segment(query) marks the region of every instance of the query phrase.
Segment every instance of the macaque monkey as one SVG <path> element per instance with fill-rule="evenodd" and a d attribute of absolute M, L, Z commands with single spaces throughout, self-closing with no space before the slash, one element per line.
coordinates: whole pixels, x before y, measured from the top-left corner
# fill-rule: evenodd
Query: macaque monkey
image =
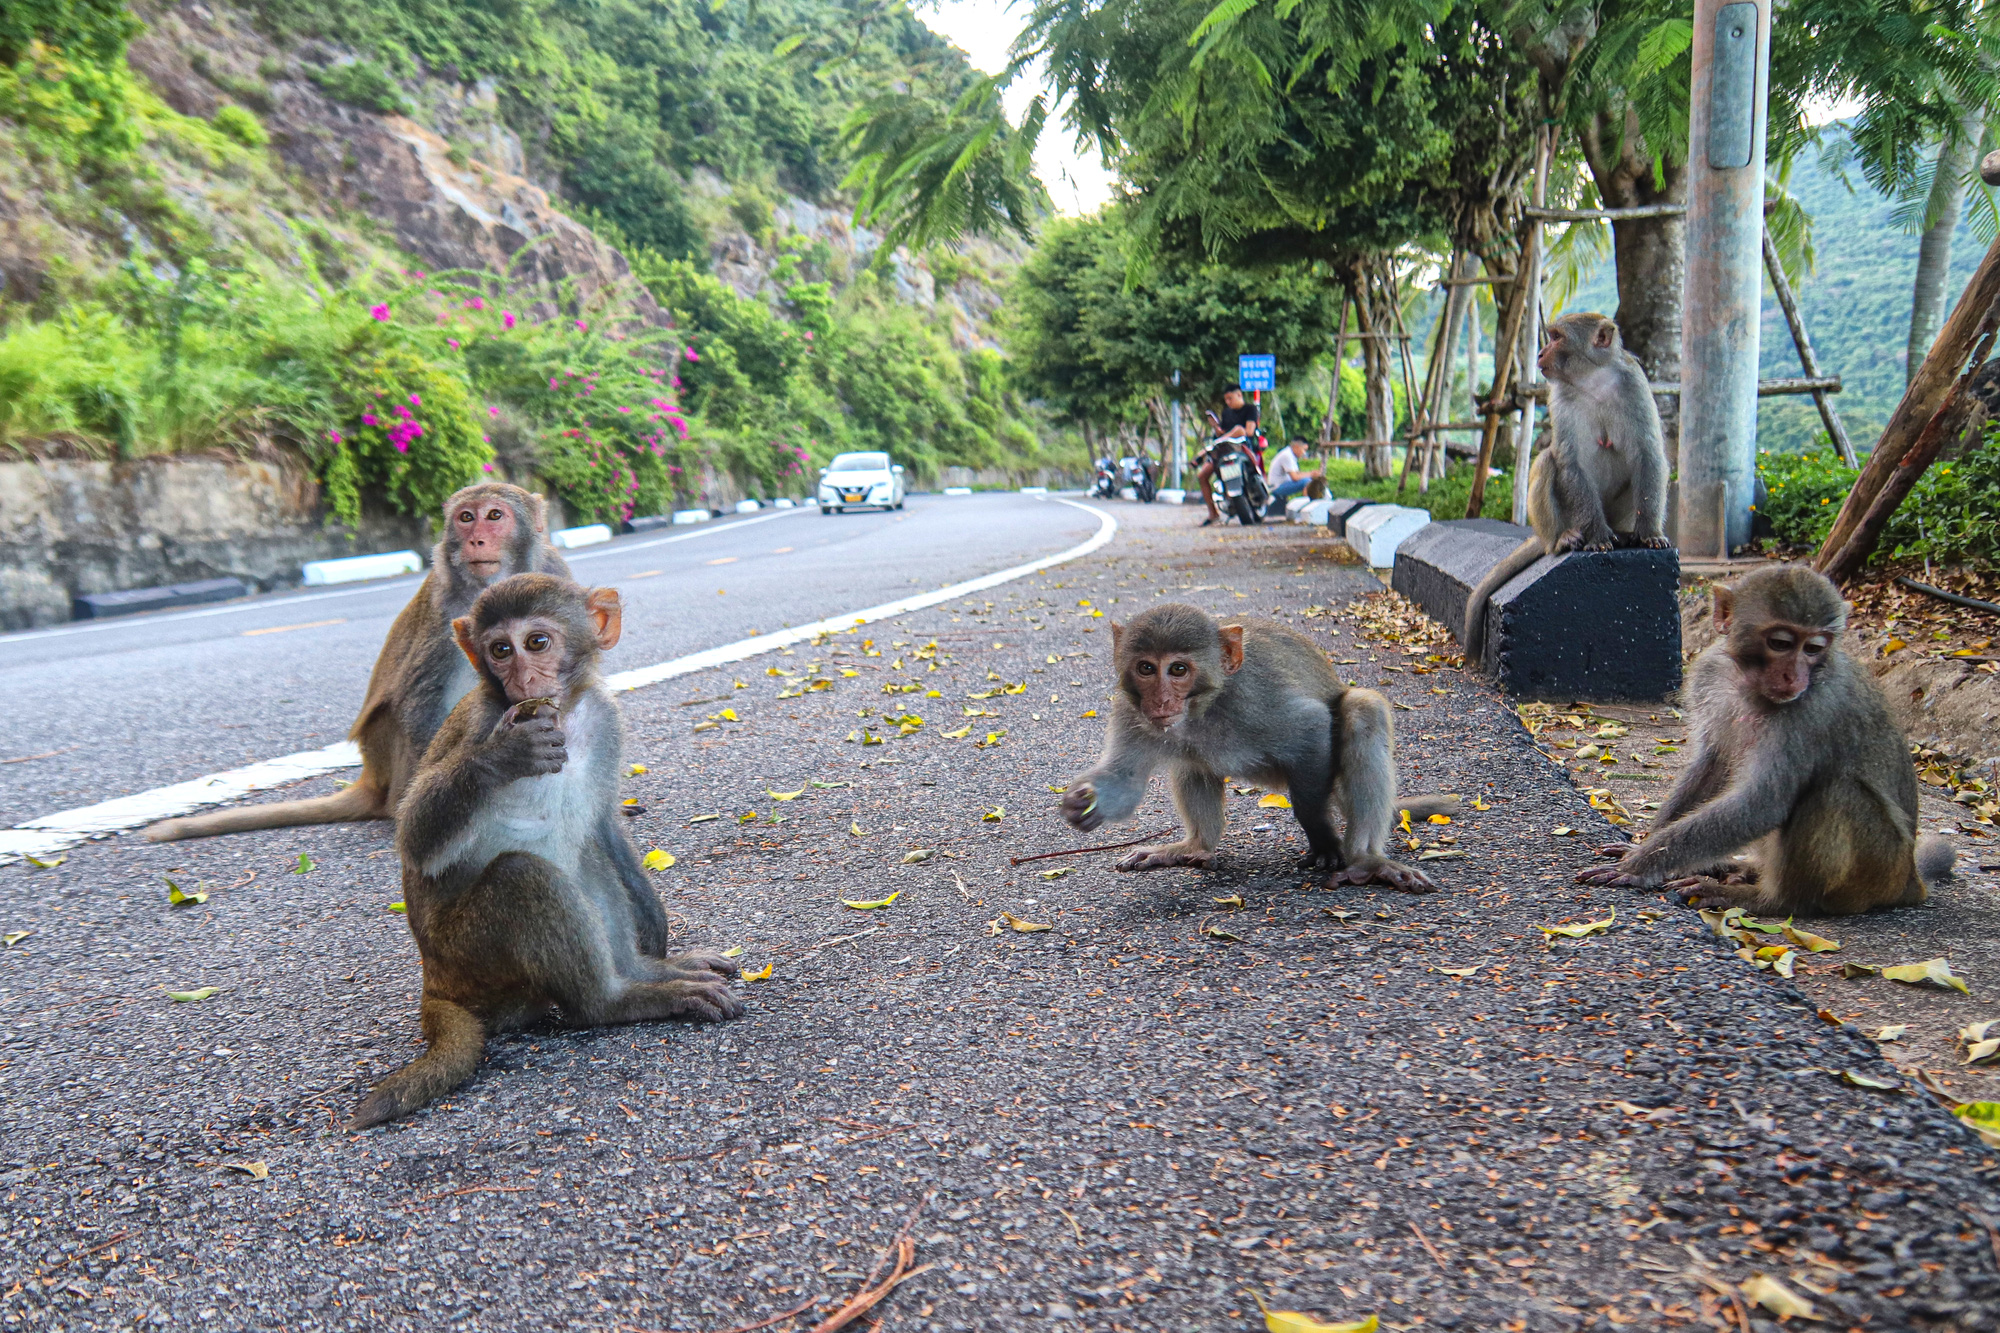
<path fill-rule="evenodd" d="M 1541 557 L 1575 550 L 1606 551 L 1618 546 L 1667 547 L 1664 524 L 1669 469 L 1658 410 L 1642 367 L 1623 347 L 1616 324 L 1599 313 L 1570 313 L 1552 322 L 1537 364 L 1550 383 L 1551 444 L 1531 463 L 1527 513 L 1534 533 L 1489 573 L 1468 597 L 1462 641 L 1467 659 L 1477 661 L 1483 649 L 1486 610 L 1493 594 Z"/>
<path fill-rule="evenodd" d="M 488 1033 L 521 1027 L 559 1009 L 563 1023 L 578 1027 L 682 1017 L 714 1021 L 739 1016 L 744 1008 L 725 983 L 737 970 L 720 955 L 701 953 L 665 958 L 667 920 L 617 814 L 623 743 L 623 719 L 597 674 L 598 655 L 619 641 L 622 609 L 615 590 L 581 588 L 548 574 L 521 574 L 492 585 L 452 627 L 457 645 L 479 673 L 480 685 L 454 708 L 430 746 L 397 815 L 407 920 L 422 959 L 425 1053 L 376 1085 L 348 1126 L 360 1130 L 404 1115 L 463 1083 L 477 1067 Z"/>
<path fill-rule="evenodd" d="M 1287 795 L 1310 846 L 1300 867 L 1330 871 L 1329 885 L 1377 882 L 1416 892 L 1436 887 L 1425 874 L 1385 856 L 1393 820 L 1399 808 L 1425 813 L 1457 806 L 1456 797 L 1396 801 L 1391 710 L 1381 694 L 1343 685 L 1323 652 L 1307 638 L 1284 626 L 1259 620 L 1224 626 L 1193 605 L 1163 603 L 1112 629 L 1118 685 L 1099 762 L 1071 783 L 1060 805 L 1067 822 L 1085 832 L 1130 817 L 1144 797 L 1151 771 L 1164 764 L 1171 768 L 1174 800 L 1186 831 L 1180 842 L 1138 848 L 1116 866 L 1128 871 L 1209 864 L 1224 824 L 1224 775 L 1237 775 Z M 1329 814 L 1336 804 L 1345 822 L 1344 842 Z"/>
<path fill-rule="evenodd" d="M 1871 675 L 1840 648 L 1847 609 L 1833 583 L 1804 565 L 1763 567 L 1713 590 L 1713 622 L 1721 638 L 1698 658 L 1684 687 L 1695 748 L 1691 760 L 1641 842 L 1601 849 L 1621 860 L 1577 875 L 1580 882 L 1648 888 L 1664 885 L 1703 906 L 1739 905 L 1756 914 L 1842 915 L 1924 902 L 1927 889 L 1950 874 L 1956 853 L 1942 836 L 1917 836 L 1918 792 L 1908 747 Z"/>
<path fill-rule="evenodd" d="M 504 483 L 480 483 L 461 489 L 444 504 L 444 531 L 425 581 L 394 622 L 375 665 L 361 710 L 349 734 L 362 752 L 362 770 L 355 783 L 324 797 L 257 805 L 157 822 L 144 831 L 150 841 L 168 841 L 265 828 L 390 818 L 434 734 L 460 698 L 478 681 L 452 637 L 451 622 L 466 613 L 484 587 L 511 574 L 539 571 L 569 577 L 568 566 L 547 542 L 544 497 Z"/>

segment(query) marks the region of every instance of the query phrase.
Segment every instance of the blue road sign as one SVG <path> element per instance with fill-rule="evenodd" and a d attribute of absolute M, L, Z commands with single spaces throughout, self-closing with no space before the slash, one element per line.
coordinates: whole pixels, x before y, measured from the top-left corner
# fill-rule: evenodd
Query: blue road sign
<path fill-rule="evenodd" d="M 1275 387 L 1275 356 L 1271 354 L 1239 354 L 1238 382 L 1245 392 L 1258 391 L 1273 391 Z"/>

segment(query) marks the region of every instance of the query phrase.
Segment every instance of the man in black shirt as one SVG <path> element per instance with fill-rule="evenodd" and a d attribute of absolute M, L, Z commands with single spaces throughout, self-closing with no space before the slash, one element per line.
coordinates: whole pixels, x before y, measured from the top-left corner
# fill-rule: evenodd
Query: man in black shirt
<path fill-rule="evenodd" d="M 1239 386 L 1232 384 L 1223 395 L 1224 409 L 1218 418 L 1217 437 L 1246 441 L 1246 447 L 1255 450 L 1254 439 L 1259 421 L 1259 407 L 1247 402 Z M 1215 502 L 1213 488 L 1215 470 L 1212 458 L 1204 457 L 1198 471 L 1208 515 L 1201 526 L 1215 525 L 1223 522 Z"/>

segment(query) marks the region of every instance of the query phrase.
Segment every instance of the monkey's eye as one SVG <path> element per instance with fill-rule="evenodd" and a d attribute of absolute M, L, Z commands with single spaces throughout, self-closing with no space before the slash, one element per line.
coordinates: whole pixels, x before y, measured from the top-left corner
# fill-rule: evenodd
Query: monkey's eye
<path fill-rule="evenodd" d="M 1805 641 L 1804 650 L 1809 656 L 1817 656 L 1826 652 L 1830 645 L 1830 640 L 1819 636 L 1815 636 Z"/>
<path fill-rule="evenodd" d="M 1767 637 L 1767 646 L 1774 652 L 1790 652 L 1797 646 L 1797 640 L 1791 633 L 1781 631 L 1771 633 Z"/>
<path fill-rule="evenodd" d="M 490 521 L 498 521 L 503 517 L 502 510 L 496 507 L 488 511 L 486 518 Z"/>
<path fill-rule="evenodd" d="M 460 512 L 457 516 L 458 520 L 463 523 L 471 523 L 475 521 L 477 516 L 474 512 L 468 509 Z"/>
<path fill-rule="evenodd" d="M 1189 672 L 1189 667 L 1187 663 L 1178 661 L 1171 664 L 1168 670 L 1169 675 L 1176 678 L 1185 677 Z"/>
<path fill-rule="evenodd" d="M 1146 676 L 1156 675 L 1157 671 L 1155 664 L 1149 661 L 1141 661 L 1135 665 L 1138 674 Z"/>
<path fill-rule="evenodd" d="M 551 642 L 550 636 L 543 632 L 535 632 L 526 637 L 525 644 L 530 651 L 539 653 L 547 650 Z"/>
<path fill-rule="evenodd" d="M 497 661 L 509 658 L 513 653 L 512 644 L 502 641 L 492 644 L 489 650 L 491 657 Z"/>

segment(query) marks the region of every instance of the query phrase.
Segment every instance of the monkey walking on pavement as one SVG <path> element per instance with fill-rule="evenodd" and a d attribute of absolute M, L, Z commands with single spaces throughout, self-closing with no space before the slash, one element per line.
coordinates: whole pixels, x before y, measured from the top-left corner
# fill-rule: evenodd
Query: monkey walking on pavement
<path fill-rule="evenodd" d="M 1950 875 L 1956 852 L 1940 835 L 1918 836 L 1918 790 L 1906 739 L 1892 719 L 1875 679 L 1839 647 L 1847 608 L 1832 582 L 1806 566 L 1766 566 L 1713 589 L 1713 621 L 1721 638 L 1697 659 L 1684 690 L 1694 743 L 1693 756 L 1642 842 L 1601 848 L 1619 863 L 1581 872 L 1579 882 L 1648 888 L 1664 885 L 1703 906 L 1739 905 L 1756 914 L 1842 915 L 1924 902 L 1927 890 Z"/>
<path fill-rule="evenodd" d="M 729 960 L 709 952 L 666 957 L 667 919 L 617 814 L 623 743 L 622 717 L 597 674 L 598 655 L 619 641 L 621 608 L 615 590 L 589 590 L 548 574 L 520 574 L 488 587 L 451 630 L 481 683 L 457 705 L 435 737 L 397 813 L 407 919 L 422 958 L 424 1054 L 380 1082 L 356 1110 L 349 1128 L 361 1129 L 405 1115 L 464 1082 L 478 1065 L 488 1033 L 516 1028 L 559 1009 L 564 1023 L 577 1027 L 679 1018 L 719 1021 L 744 1012 L 725 980 L 738 975 Z"/>
<path fill-rule="evenodd" d="M 1599 313 L 1570 313 L 1553 321 L 1537 363 L 1550 384 L 1550 446 L 1534 459 L 1529 472 L 1528 517 L 1534 532 L 1484 578 L 1468 598 L 1461 641 L 1468 663 L 1481 660 L 1487 608 L 1494 593 L 1541 557 L 1574 550 L 1604 551 L 1619 546 L 1667 547 L 1664 524 L 1669 469 L 1657 407 L 1642 367 L 1623 347 L 1616 324 Z"/>
<path fill-rule="evenodd" d="M 444 504 L 444 530 L 425 581 L 394 622 L 376 662 L 362 707 L 350 732 L 363 754 L 362 773 L 352 785 L 324 797 L 255 805 L 154 823 L 143 832 L 150 841 L 168 841 L 265 828 L 391 818 L 432 737 L 456 703 L 479 680 L 452 639 L 452 620 L 467 613 L 480 591 L 499 579 L 522 572 L 541 571 L 569 577 L 568 566 L 547 543 L 544 498 L 504 483 L 480 483 L 461 489 Z"/>
<path fill-rule="evenodd" d="M 1171 770 L 1174 798 L 1186 831 L 1180 842 L 1139 848 L 1117 865 L 1130 871 L 1209 864 L 1224 824 L 1224 777 L 1233 773 L 1288 796 L 1310 846 L 1301 866 L 1331 872 L 1328 884 L 1377 882 L 1416 892 L 1436 887 L 1425 874 L 1386 856 L 1393 818 L 1400 809 L 1425 814 L 1457 807 L 1457 796 L 1396 800 L 1391 711 L 1381 694 L 1343 684 L 1318 646 L 1285 626 L 1258 620 L 1224 626 L 1193 605 L 1163 603 L 1112 629 L 1117 686 L 1099 763 L 1072 781 L 1060 807 L 1068 822 L 1083 832 L 1130 817 L 1143 798 L 1151 772 L 1164 765 Z M 1330 814 L 1336 805 L 1345 822 L 1344 835 L 1336 830 Z"/>

